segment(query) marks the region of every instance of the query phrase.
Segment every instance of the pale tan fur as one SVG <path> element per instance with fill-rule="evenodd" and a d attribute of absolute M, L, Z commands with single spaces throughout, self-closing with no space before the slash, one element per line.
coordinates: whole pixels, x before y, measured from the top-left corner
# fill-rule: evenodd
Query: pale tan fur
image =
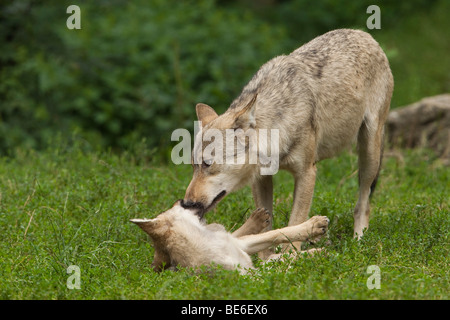
<path fill-rule="evenodd" d="M 209 129 L 225 130 L 230 128 L 279 129 L 280 169 L 288 170 L 294 176 L 295 184 L 292 211 L 289 222 L 290 227 L 306 221 L 312 203 L 316 174 L 316 163 L 323 159 L 333 157 L 357 140 L 358 146 L 360 191 L 354 214 L 354 236 L 359 238 L 369 224 L 369 196 L 375 185 L 380 170 L 384 125 L 388 114 L 393 88 L 393 79 L 387 58 L 380 46 L 368 33 L 359 30 L 342 29 L 332 31 L 314 39 L 288 55 L 279 56 L 264 64 L 234 101 L 226 112 L 219 116 L 212 108 L 204 104 L 197 104 L 197 115 L 203 126 L 198 138 Z M 214 163 L 210 164 L 194 164 L 194 173 L 182 204 L 185 208 L 196 207 L 208 211 L 226 195 L 250 183 L 256 206 L 273 210 L 273 189 L 272 176 L 261 175 L 258 164 L 231 165 Z"/>
<path fill-rule="evenodd" d="M 155 259 L 153 263 L 154 270 L 158 271 L 172 267 L 198 267 L 214 263 L 222 266 L 226 269 L 237 269 L 243 274 L 253 267 L 250 255 L 278 244 L 293 241 L 305 241 L 324 234 L 328 226 L 328 218 L 321 216 L 316 216 L 299 225 L 284 228 L 263 233 L 258 233 L 270 223 L 271 217 L 270 213 L 264 209 L 256 209 L 243 226 L 232 234 L 227 232 L 223 226 L 218 224 L 204 224 L 193 209 L 184 209 L 178 200 L 171 208 L 153 219 L 134 219 L 130 221 L 136 224 L 149 235 L 155 245 Z M 275 255 L 268 259 L 274 259 L 279 256 Z"/>

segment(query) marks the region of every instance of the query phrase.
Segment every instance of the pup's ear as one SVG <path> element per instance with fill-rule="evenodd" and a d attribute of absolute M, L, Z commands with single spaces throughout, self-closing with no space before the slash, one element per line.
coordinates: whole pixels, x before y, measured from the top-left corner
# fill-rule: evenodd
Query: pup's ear
<path fill-rule="evenodd" d="M 254 128 L 256 124 L 255 117 L 255 103 L 257 98 L 257 94 L 255 94 L 249 102 L 241 110 L 237 111 L 237 112 L 235 116 L 235 127 L 245 130 L 249 128 Z"/>
<path fill-rule="evenodd" d="M 158 219 L 156 218 L 154 219 L 131 219 L 130 222 L 134 223 L 137 225 L 145 232 L 150 236 L 154 236 L 158 223 Z"/>
<path fill-rule="evenodd" d="M 196 106 L 196 112 L 198 119 L 198 120 L 202 122 L 202 127 L 203 127 L 218 117 L 218 115 L 214 110 L 214 109 L 207 105 L 202 103 L 198 103 Z"/>

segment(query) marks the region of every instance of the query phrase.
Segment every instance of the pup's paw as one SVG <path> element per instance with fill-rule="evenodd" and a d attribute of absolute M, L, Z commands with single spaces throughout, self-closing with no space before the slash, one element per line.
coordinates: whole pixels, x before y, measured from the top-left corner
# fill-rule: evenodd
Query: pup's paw
<path fill-rule="evenodd" d="M 246 235 L 257 234 L 261 232 L 269 226 L 271 225 L 272 218 L 272 214 L 267 210 L 263 208 L 257 208 L 251 215 L 241 227 L 233 233 L 233 236 L 238 237 L 244 236 Z"/>
<path fill-rule="evenodd" d="M 316 240 L 316 241 L 320 239 L 320 237 L 326 233 L 328 228 L 329 220 L 326 216 L 313 216 L 313 217 L 309 219 L 309 221 L 312 225 L 312 229 L 310 235 L 310 240 Z"/>
<path fill-rule="evenodd" d="M 248 220 L 252 222 L 254 226 L 255 230 L 260 229 L 254 233 L 259 233 L 270 225 L 272 220 L 272 215 L 267 209 L 263 208 L 256 208 L 251 215 Z"/>

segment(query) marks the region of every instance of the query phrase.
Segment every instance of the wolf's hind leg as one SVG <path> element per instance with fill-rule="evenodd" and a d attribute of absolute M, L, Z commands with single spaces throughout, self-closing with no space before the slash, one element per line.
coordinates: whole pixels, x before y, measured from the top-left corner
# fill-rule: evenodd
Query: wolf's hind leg
<path fill-rule="evenodd" d="M 358 136 L 358 146 L 359 182 L 359 197 L 354 212 L 354 237 L 359 239 L 363 234 L 364 230 L 368 228 L 369 224 L 370 208 L 369 199 L 372 192 L 374 191 L 380 169 L 381 164 L 383 137 L 383 126 L 381 125 L 377 126 L 369 122 L 364 122 L 361 127 Z"/>

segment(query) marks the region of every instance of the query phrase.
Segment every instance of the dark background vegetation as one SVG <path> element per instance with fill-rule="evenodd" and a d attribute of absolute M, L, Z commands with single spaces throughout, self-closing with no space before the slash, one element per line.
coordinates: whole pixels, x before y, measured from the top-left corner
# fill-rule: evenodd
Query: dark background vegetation
<path fill-rule="evenodd" d="M 374 3 L 381 7 L 381 30 L 369 30 L 385 50 L 390 60 L 396 84 L 392 108 L 411 103 L 423 97 L 450 91 L 449 58 L 450 46 L 448 37 L 450 7 L 446 0 L 373 1 L 307 0 L 223 1 L 201 0 L 196 1 L 150 0 L 47 1 L 16 0 L 0 2 L 0 155 L 13 155 L 20 149 L 44 149 L 56 141 L 82 141 L 85 148 L 110 148 L 121 152 L 139 145 L 165 157 L 171 145 L 170 136 L 175 127 L 193 129 L 196 102 L 204 102 L 223 112 L 261 65 L 274 56 L 288 53 L 316 36 L 333 29 L 347 27 L 366 30 L 367 7 Z M 68 30 L 66 9 L 71 3 L 81 7 L 81 30 Z"/>

